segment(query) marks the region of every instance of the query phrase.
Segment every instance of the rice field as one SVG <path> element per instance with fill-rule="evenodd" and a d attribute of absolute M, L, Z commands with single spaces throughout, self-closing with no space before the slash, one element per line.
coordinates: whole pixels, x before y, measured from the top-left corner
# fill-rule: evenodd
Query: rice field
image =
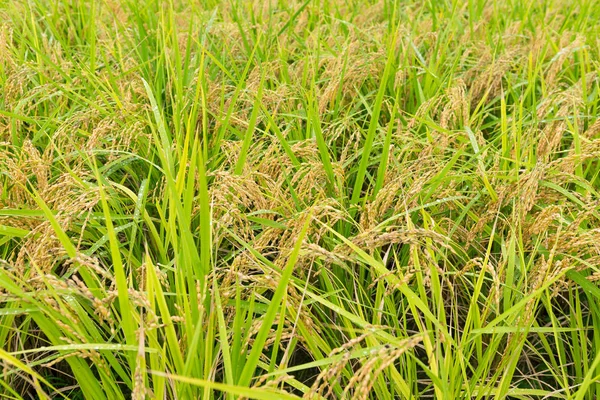
<path fill-rule="evenodd" d="M 599 399 L 600 387 L 600 3 L 593 0 L 50 0 L 3 0 L 0 9 L 0 399 L 477 399 Z"/>

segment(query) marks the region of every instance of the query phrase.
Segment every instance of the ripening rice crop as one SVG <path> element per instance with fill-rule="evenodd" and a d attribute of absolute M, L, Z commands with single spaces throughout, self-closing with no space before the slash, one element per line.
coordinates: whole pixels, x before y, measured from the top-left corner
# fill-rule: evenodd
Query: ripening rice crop
<path fill-rule="evenodd" d="M 600 4 L 592 0 L 433 0 L 427 1 L 373 0 L 5 0 L 0 7 L 0 398 L 13 399 L 537 399 L 600 399 L 600 135 Z"/>

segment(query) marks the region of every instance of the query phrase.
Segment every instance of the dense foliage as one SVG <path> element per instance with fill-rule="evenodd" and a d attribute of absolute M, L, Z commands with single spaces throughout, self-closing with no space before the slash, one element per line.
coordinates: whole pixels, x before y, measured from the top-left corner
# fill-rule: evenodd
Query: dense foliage
<path fill-rule="evenodd" d="M 592 0 L 470 1 L 257 0 L 5 0 L 0 7 L 0 398 L 146 399 L 290 399 L 300 397 L 312 399 L 489 399 L 600 399 L 600 233 L 599 4 Z"/>

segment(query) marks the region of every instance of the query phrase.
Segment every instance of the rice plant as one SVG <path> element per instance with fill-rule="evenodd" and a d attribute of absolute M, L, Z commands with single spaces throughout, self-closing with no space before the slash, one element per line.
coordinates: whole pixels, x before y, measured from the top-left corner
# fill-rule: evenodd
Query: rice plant
<path fill-rule="evenodd" d="M 0 3 L 0 393 L 1 399 L 564 399 L 600 399 L 600 40 L 600 4 L 593 0 L 266 0 L 7 0 Z"/>

